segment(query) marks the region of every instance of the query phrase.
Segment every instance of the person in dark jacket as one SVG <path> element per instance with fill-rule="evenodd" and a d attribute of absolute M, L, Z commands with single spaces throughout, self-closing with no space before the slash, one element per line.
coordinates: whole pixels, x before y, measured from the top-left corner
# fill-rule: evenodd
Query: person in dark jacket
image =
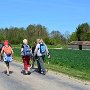
<path fill-rule="evenodd" d="M 32 61 L 32 69 L 34 69 L 34 65 L 35 61 L 37 58 L 37 53 L 34 57 L 34 52 L 37 44 L 38 43 L 34 42 L 34 46 L 32 48 L 32 56 L 33 54 Z"/>

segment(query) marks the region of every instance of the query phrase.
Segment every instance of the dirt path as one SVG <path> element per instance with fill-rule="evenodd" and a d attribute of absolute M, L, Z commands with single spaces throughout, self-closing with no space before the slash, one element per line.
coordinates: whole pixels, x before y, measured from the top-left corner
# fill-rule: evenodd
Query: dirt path
<path fill-rule="evenodd" d="M 3 64 L 1 61 L 0 63 L 0 90 L 90 90 L 90 83 L 88 82 L 89 83 L 85 82 L 82 82 L 82 81 L 71 78 L 68 77 L 68 76 L 61 74 L 56 73 L 51 71 L 47 72 L 47 74 L 46 75 L 42 75 L 33 70 L 32 71 L 31 75 L 25 75 L 21 74 L 21 70 L 23 69 L 23 65 L 19 63 L 13 62 L 9 65 L 11 66 L 10 68 L 12 72 L 13 70 L 12 74 L 9 75 L 11 76 L 8 76 L 2 72 L 5 70 L 4 65 L 4 61 Z"/>

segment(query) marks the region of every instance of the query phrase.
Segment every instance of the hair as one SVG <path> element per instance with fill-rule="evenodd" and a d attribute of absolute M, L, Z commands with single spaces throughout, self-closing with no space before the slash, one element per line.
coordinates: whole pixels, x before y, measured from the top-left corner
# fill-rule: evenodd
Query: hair
<path fill-rule="evenodd" d="M 37 39 L 37 43 L 40 43 L 40 39 Z"/>
<path fill-rule="evenodd" d="M 24 39 L 23 42 L 24 44 L 28 44 L 28 43 L 27 39 Z"/>
<path fill-rule="evenodd" d="M 44 42 L 42 38 L 41 37 L 40 41 L 42 44 Z"/>
<path fill-rule="evenodd" d="M 9 44 L 8 40 L 5 40 L 4 43 L 4 45 L 8 45 Z"/>

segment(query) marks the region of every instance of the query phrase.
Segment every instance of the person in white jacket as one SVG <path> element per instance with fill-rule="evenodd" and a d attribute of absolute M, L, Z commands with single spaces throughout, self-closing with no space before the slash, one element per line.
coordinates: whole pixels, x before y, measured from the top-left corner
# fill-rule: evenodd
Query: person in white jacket
<path fill-rule="evenodd" d="M 43 57 L 43 55 L 40 51 L 40 46 L 42 43 L 42 39 L 37 39 L 37 43 L 34 53 L 34 57 L 37 53 L 38 61 L 37 59 L 38 68 L 38 72 L 44 75 L 46 74 L 46 70 L 44 66 Z M 45 47 L 46 49 L 46 44 Z M 46 52 L 45 53 L 46 55 Z"/>

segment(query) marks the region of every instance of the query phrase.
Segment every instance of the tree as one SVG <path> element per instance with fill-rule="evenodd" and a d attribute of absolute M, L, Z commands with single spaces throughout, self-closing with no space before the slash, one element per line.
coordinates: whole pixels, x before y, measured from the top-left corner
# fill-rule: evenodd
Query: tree
<path fill-rule="evenodd" d="M 47 28 L 46 27 L 39 24 L 37 25 L 33 24 L 35 25 L 29 25 L 26 30 L 26 33 L 28 37 L 28 39 L 32 44 L 35 40 L 36 41 L 37 38 L 42 38 L 44 40 L 49 37 L 48 36 Z"/>
<path fill-rule="evenodd" d="M 77 29 L 76 27 L 76 34 L 79 42 L 80 41 L 84 41 L 85 39 L 86 33 L 90 32 L 90 27 L 88 23 L 84 23 L 80 25 L 79 25 Z"/>
<path fill-rule="evenodd" d="M 70 36 L 69 31 L 66 31 L 64 35 L 66 43 L 67 45 L 69 42 Z"/>
<path fill-rule="evenodd" d="M 70 42 L 73 41 L 77 41 L 78 39 L 76 33 L 77 32 L 73 32 L 70 36 L 69 40 Z"/>
<path fill-rule="evenodd" d="M 76 35 L 78 39 L 78 41 L 83 41 L 88 39 L 86 39 L 87 37 L 87 33 L 90 32 L 90 27 L 88 23 L 84 23 L 80 25 L 79 25 L 77 29 L 76 27 Z M 82 45 L 79 45 L 79 49 L 82 50 Z"/>
<path fill-rule="evenodd" d="M 0 41 L 1 43 L 4 39 L 5 41 L 5 37 L 4 30 L 2 29 L 0 29 Z"/>
<path fill-rule="evenodd" d="M 64 36 L 58 31 L 52 31 L 50 34 L 50 43 L 55 45 L 59 44 L 63 44 L 65 40 Z"/>

